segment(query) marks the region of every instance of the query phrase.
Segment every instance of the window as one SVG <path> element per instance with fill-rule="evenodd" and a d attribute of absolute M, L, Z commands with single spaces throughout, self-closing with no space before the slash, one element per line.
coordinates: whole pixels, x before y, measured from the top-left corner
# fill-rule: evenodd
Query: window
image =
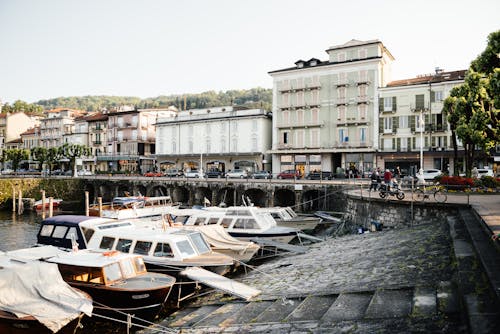
<path fill-rule="evenodd" d="M 399 128 L 408 128 L 408 124 L 409 124 L 408 120 L 408 116 L 400 116 L 399 119 Z"/>
<path fill-rule="evenodd" d="M 177 246 L 180 252 L 183 257 L 187 257 L 192 256 L 196 254 L 190 243 L 186 240 L 184 240 L 176 243 Z"/>
<path fill-rule="evenodd" d="M 344 143 L 348 142 L 349 138 L 348 137 L 348 130 L 344 128 L 340 128 L 342 129 L 338 129 L 339 139 L 339 143 Z"/>
<path fill-rule="evenodd" d="M 362 120 L 366 119 L 367 109 L 367 105 L 363 104 L 362 104 L 358 106 L 359 116 L 360 119 Z"/>
<path fill-rule="evenodd" d="M 68 239 L 76 241 L 78 240 L 78 235 L 76 227 L 70 227 L 68 233 L 66 235 L 66 239 Z"/>
<path fill-rule="evenodd" d="M 126 253 L 129 253 L 132 243 L 132 240 L 130 239 L 119 239 L 116 246 L 116 250 L 119 251 Z"/>
<path fill-rule="evenodd" d="M 302 110 L 298 110 L 297 113 L 297 121 L 298 125 L 303 125 L 304 123 L 304 111 Z"/>
<path fill-rule="evenodd" d="M 68 229 L 68 227 L 64 226 L 56 226 L 53 233 L 52 237 L 57 238 L 63 238 L 65 235 Z"/>
<path fill-rule="evenodd" d="M 153 255 L 153 256 L 160 257 L 174 257 L 174 255 L 170 246 L 168 243 L 158 243 L 155 248 Z"/>
<path fill-rule="evenodd" d="M 297 130 L 296 135 L 296 146 L 299 147 L 304 147 L 304 130 Z"/>
<path fill-rule="evenodd" d="M 337 61 L 340 62 L 344 62 L 346 58 L 346 56 L 345 52 L 339 52 L 337 55 Z"/>
<path fill-rule="evenodd" d="M 360 143 L 366 143 L 367 128 L 360 128 L 359 131 L 359 135 Z"/>
<path fill-rule="evenodd" d="M 402 151 L 407 151 L 408 149 L 408 138 L 400 138 L 400 147 Z"/>
<path fill-rule="evenodd" d="M 340 87 L 339 86 L 337 90 L 339 102 L 345 101 L 346 93 L 346 88 L 343 86 Z"/>
<path fill-rule="evenodd" d="M 367 49 L 365 48 L 363 49 L 358 50 L 358 55 L 359 59 L 363 59 L 367 58 Z"/>
<path fill-rule="evenodd" d="M 49 236 L 51 235 L 53 230 L 54 230 L 54 225 L 44 225 L 41 230 L 40 232 L 40 236 Z"/>
<path fill-rule="evenodd" d="M 312 109 L 311 112 L 311 120 L 313 124 L 314 124 L 318 123 L 319 119 L 319 113 L 318 109 Z"/>
<path fill-rule="evenodd" d="M 255 229 L 257 226 L 255 220 L 252 218 L 240 218 L 238 219 L 237 219 L 234 225 L 234 228 L 245 229 Z"/>
<path fill-rule="evenodd" d="M 435 94 L 435 100 L 436 102 L 443 101 L 443 91 L 437 91 L 433 93 Z"/>
<path fill-rule="evenodd" d="M 199 233 L 194 233 L 190 235 L 191 239 L 193 242 L 199 253 L 202 254 L 210 252 L 210 247 L 206 242 L 202 235 Z"/>
<path fill-rule="evenodd" d="M 111 250 L 113 246 L 115 239 L 116 238 L 110 237 L 102 237 L 99 247 L 101 249 L 107 250 Z"/>
<path fill-rule="evenodd" d="M 384 143 L 383 148 L 384 146 L 384 150 L 389 150 L 393 149 L 393 140 L 390 138 L 385 138 L 387 139 L 383 139 Z"/>
<path fill-rule="evenodd" d="M 368 80 L 368 71 L 366 70 L 360 70 L 359 73 L 359 82 L 367 82 Z"/>
<path fill-rule="evenodd" d="M 392 133 L 393 124 L 392 121 L 392 117 L 384 117 L 384 133 Z"/>
<path fill-rule="evenodd" d="M 319 147 L 319 130 L 315 129 L 314 129 L 312 130 L 311 131 L 311 146 L 314 147 Z"/>
<path fill-rule="evenodd" d="M 119 263 L 113 263 L 113 264 L 106 266 L 103 268 L 104 274 L 106 281 L 111 282 L 118 280 L 122 278 L 122 276 Z"/>
<path fill-rule="evenodd" d="M 384 111 L 392 111 L 393 109 L 393 101 L 392 97 L 384 97 Z"/>
<path fill-rule="evenodd" d="M 421 131 L 425 130 L 425 124 L 424 117 L 421 118 L 420 115 L 415 115 L 415 130 L 417 131 Z"/>
<path fill-rule="evenodd" d="M 417 110 L 421 110 L 424 109 L 425 103 L 424 95 L 422 94 L 420 94 L 415 96 L 415 107 Z"/>
<path fill-rule="evenodd" d="M 345 121 L 346 113 L 346 107 L 342 105 L 343 106 L 338 106 L 338 120 L 343 121 Z"/>
<path fill-rule="evenodd" d="M 133 251 L 133 253 L 141 255 L 148 255 L 152 243 L 147 241 L 137 241 Z"/>
<path fill-rule="evenodd" d="M 135 276 L 135 265 L 133 261 L 133 259 L 129 259 L 121 261 L 120 260 L 120 265 L 122 272 L 124 278 L 127 278 Z"/>
<path fill-rule="evenodd" d="M 285 144 L 289 144 L 289 132 L 286 131 L 282 133 L 282 143 Z"/>
<path fill-rule="evenodd" d="M 252 121 L 252 131 L 256 132 L 258 129 L 258 124 L 256 119 L 255 119 L 253 120 Z"/>
<path fill-rule="evenodd" d="M 283 119 L 283 124 L 285 125 L 289 124 L 290 120 L 290 118 L 289 111 L 284 111 L 282 115 Z"/>

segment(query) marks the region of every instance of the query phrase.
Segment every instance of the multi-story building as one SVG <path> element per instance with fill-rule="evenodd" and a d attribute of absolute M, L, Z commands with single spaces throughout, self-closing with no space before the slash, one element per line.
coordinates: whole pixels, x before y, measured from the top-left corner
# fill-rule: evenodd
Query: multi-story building
<path fill-rule="evenodd" d="M 88 124 L 88 145 L 92 151 L 91 156 L 93 156 L 93 166 L 90 168 L 87 168 L 93 172 L 100 171 L 107 171 L 107 162 L 98 160 L 97 157 L 102 155 L 106 153 L 107 143 L 107 131 L 108 115 L 99 112 L 91 115 L 86 116 L 85 119 Z"/>
<path fill-rule="evenodd" d="M 46 112 L 46 118 L 41 119 L 40 130 L 40 142 L 42 147 L 48 148 L 61 146 L 66 142 L 72 143 L 71 137 L 74 133 L 74 118 L 84 115 L 83 111 L 64 108 L 57 108 Z"/>
<path fill-rule="evenodd" d="M 188 170 L 202 168 L 206 170 L 214 168 L 223 172 L 236 169 L 244 169 L 251 171 L 270 168 L 270 163 L 265 154 L 271 147 L 271 114 L 261 109 L 248 109 L 228 106 L 214 108 L 189 110 L 174 113 L 166 117 L 159 118 L 156 124 L 157 130 L 156 140 L 157 144 L 157 159 L 160 170 L 165 170 L 173 168 Z"/>
<path fill-rule="evenodd" d="M 399 165 L 403 172 L 414 174 L 420 169 L 420 158 L 423 158 L 423 169 L 435 168 L 445 171 L 453 172 L 453 151 L 450 127 L 442 111 L 444 99 L 448 96 L 451 89 L 464 82 L 465 70 L 447 72 L 437 69 L 435 74 L 422 75 L 415 78 L 393 81 L 388 83 L 386 87 L 379 89 L 379 130 L 380 134 L 379 145 L 379 152 L 377 156 L 377 165 L 392 169 Z M 463 169 L 463 165 L 458 168 Z"/>
<path fill-rule="evenodd" d="M 11 142 L 20 138 L 22 133 L 29 129 L 34 127 L 40 124 L 40 116 L 33 115 L 22 112 L 17 112 L 15 113 L 0 114 L 0 148 L 5 148 L 5 144 L 8 142 Z"/>
<path fill-rule="evenodd" d="M 22 143 L 22 149 L 26 149 L 31 151 L 33 148 L 41 146 L 40 145 L 40 127 L 38 126 L 29 129 L 22 133 L 20 135 Z M 33 160 L 30 156 L 29 162 L 28 160 L 27 165 L 28 166 L 24 166 L 28 169 L 37 169 L 38 167 L 38 162 Z"/>
<path fill-rule="evenodd" d="M 107 151 L 105 155 L 101 155 L 97 157 L 97 161 L 104 161 L 109 165 L 107 170 L 114 171 L 123 171 L 143 173 L 155 169 L 155 136 L 156 130 L 154 125 L 159 115 L 172 113 L 167 109 L 146 109 L 123 108 L 108 113 L 107 136 Z"/>
<path fill-rule="evenodd" d="M 277 173 L 286 169 L 295 169 L 305 173 L 315 170 L 331 171 L 336 172 L 338 168 L 364 170 L 370 169 L 375 162 L 375 154 L 378 147 L 378 88 L 384 86 L 390 79 L 390 65 L 394 58 L 382 43 L 377 40 L 364 41 L 352 40 L 344 44 L 333 46 L 326 51 L 330 58 L 324 62 L 314 58 L 307 61 L 300 60 L 296 62 L 294 67 L 269 72 L 273 79 L 273 141 L 271 153 L 273 154 L 273 172 Z"/>

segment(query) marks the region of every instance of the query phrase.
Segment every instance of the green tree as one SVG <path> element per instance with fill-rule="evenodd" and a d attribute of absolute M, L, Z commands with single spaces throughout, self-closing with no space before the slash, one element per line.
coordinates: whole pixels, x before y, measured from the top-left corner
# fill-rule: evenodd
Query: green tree
<path fill-rule="evenodd" d="M 20 149 L 14 148 L 16 149 L 8 149 L 3 152 L 5 152 L 6 160 L 12 162 L 12 168 L 14 172 L 16 172 L 18 168 L 21 161 L 23 160 L 27 160 L 29 157 L 29 150 L 24 149 Z"/>
<path fill-rule="evenodd" d="M 48 149 L 43 147 L 36 147 L 31 150 L 31 155 L 33 160 L 38 161 L 39 165 L 38 166 L 38 170 L 42 172 L 43 164 L 48 161 Z"/>
<path fill-rule="evenodd" d="M 53 169 L 55 164 L 59 162 L 59 161 L 63 156 L 62 151 L 60 147 L 50 147 L 52 148 L 48 148 L 47 152 L 46 161 L 48 165 L 49 169 L 49 175 L 51 175 Z"/>
<path fill-rule="evenodd" d="M 455 163 L 457 158 L 457 138 L 461 140 L 465 150 L 466 174 L 470 176 L 474 160 L 476 146 L 488 154 L 500 141 L 500 132 L 499 128 L 500 116 L 499 112 L 500 76 L 500 30 L 489 35 L 487 49 L 473 61 L 466 75 L 464 84 L 453 88 L 450 92 L 450 96 L 445 99 L 443 106 L 443 113 L 445 113 L 450 124 L 455 155 Z"/>
<path fill-rule="evenodd" d="M 65 143 L 61 148 L 61 153 L 62 155 L 70 160 L 70 165 L 73 171 L 73 176 L 77 176 L 76 163 L 76 159 L 81 157 L 83 156 L 87 156 L 91 154 L 91 149 L 88 147 L 84 145 L 76 144 L 71 144 Z"/>
<path fill-rule="evenodd" d="M 7 113 L 24 112 L 29 113 L 40 114 L 40 116 L 43 112 L 43 107 L 37 104 L 32 104 L 19 100 L 17 100 L 11 105 L 7 103 L 6 104 L 2 106 L 2 113 Z"/>

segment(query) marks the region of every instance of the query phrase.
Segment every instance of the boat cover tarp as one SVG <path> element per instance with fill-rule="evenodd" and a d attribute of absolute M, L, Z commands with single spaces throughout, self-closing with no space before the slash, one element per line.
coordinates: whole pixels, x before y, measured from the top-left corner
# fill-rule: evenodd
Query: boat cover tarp
<path fill-rule="evenodd" d="M 47 263 L 36 261 L 29 261 L 24 264 L 5 265 L 10 262 L 3 259 L 0 269 L 0 309 L 14 314 L 19 317 L 32 316 L 55 333 L 72 320 L 80 316 L 81 311 L 91 317 L 92 309 L 92 301 L 82 293 L 70 287 L 62 278 L 56 264 Z"/>
<path fill-rule="evenodd" d="M 218 289 L 246 300 L 249 300 L 254 297 L 260 294 L 262 292 L 247 285 L 209 271 L 199 267 L 189 267 L 181 272 L 180 274 L 186 276 L 191 279 L 202 283 L 213 288 Z"/>
<path fill-rule="evenodd" d="M 191 226 L 186 225 L 185 228 L 197 230 L 202 233 L 209 243 L 215 247 L 222 248 L 227 248 L 236 251 L 243 252 L 247 249 L 252 246 L 257 246 L 254 242 L 242 241 L 233 237 L 227 233 L 223 226 L 217 225 Z"/>

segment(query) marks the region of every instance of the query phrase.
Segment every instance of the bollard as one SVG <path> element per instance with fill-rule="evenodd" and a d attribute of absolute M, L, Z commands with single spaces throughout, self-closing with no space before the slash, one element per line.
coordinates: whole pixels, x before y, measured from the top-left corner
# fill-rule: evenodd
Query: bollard
<path fill-rule="evenodd" d="M 89 192 L 87 191 L 85 191 L 85 215 L 88 216 L 89 216 Z"/>
<path fill-rule="evenodd" d="M 49 218 L 53 216 L 53 197 L 49 197 Z"/>

